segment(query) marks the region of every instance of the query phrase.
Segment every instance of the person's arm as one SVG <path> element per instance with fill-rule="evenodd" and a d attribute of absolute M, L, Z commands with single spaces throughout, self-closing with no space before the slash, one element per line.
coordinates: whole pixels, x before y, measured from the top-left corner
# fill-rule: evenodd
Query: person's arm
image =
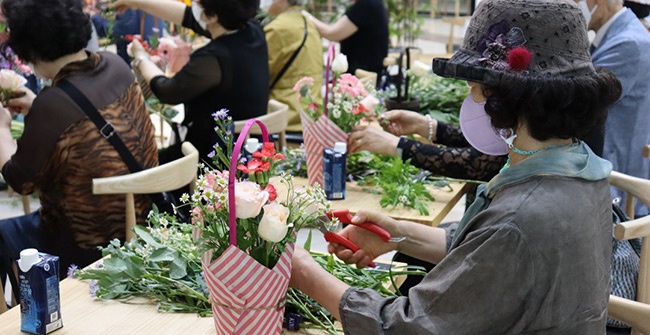
<path fill-rule="evenodd" d="M 384 298 L 371 289 L 350 288 L 344 292 L 339 307 L 340 319 L 346 334 L 459 334 L 504 334 L 515 329 L 516 325 L 526 324 L 535 314 L 535 297 L 530 293 L 536 284 L 535 279 L 535 266 L 526 240 L 516 228 L 505 225 L 497 225 L 473 231 L 461 245 L 454 249 L 426 275 L 420 284 L 410 289 L 408 296 Z M 322 286 L 320 290 L 327 290 L 327 286 Z"/>
<path fill-rule="evenodd" d="M 118 0 L 110 4 L 109 3 L 109 8 L 113 8 L 126 7 L 134 9 L 139 9 L 151 14 L 171 23 L 179 25 L 183 23 L 183 19 L 186 7 L 185 3 L 174 0 Z"/>
<path fill-rule="evenodd" d="M 194 55 L 186 65 L 176 74 L 170 78 L 166 77 L 162 74 L 154 77 L 150 80 L 150 85 L 153 93 L 161 102 L 169 104 L 177 104 L 186 102 L 195 98 L 203 94 L 209 89 L 221 84 L 221 67 L 217 58 L 210 55 Z"/>
<path fill-rule="evenodd" d="M 316 18 L 312 15 L 305 11 L 303 11 L 303 15 L 312 21 L 316 27 L 320 35 L 325 38 L 331 41 L 335 42 L 339 42 L 347 38 L 352 35 L 358 31 L 358 27 L 345 15 L 338 20 L 332 24 L 328 24 L 323 22 Z"/>
<path fill-rule="evenodd" d="M 497 174 L 504 165 L 508 156 L 495 156 L 484 154 L 470 146 L 460 147 L 443 147 L 436 145 L 431 145 L 401 137 L 397 146 L 401 150 L 402 154 L 401 159 L 406 160 L 411 159 L 410 163 L 416 167 L 430 171 L 434 174 L 452 178 L 488 181 Z"/>
<path fill-rule="evenodd" d="M 628 95 L 638 79 L 640 74 L 637 70 L 636 66 L 629 64 L 639 64 L 641 57 L 647 57 L 647 55 L 642 55 L 636 42 L 629 40 L 625 40 L 609 47 L 603 52 L 599 52 L 597 48 L 594 53 L 593 62 L 594 67 L 603 67 L 610 71 L 618 78 L 621 83 L 622 89 L 621 97 Z M 625 58 L 620 56 L 625 54 Z"/>
<path fill-rule="evenodd" d="M 309 253 L 297 245 L 292 260 L 292 269 L 290 286 L 298 289 L 318 302 L 323 307 L 333 315 L 336 319 L 340 319 L 339 309 L 338 307 L 344 292 L 350 287 L 338 279 L 324 269 L 314 261 Z"/>

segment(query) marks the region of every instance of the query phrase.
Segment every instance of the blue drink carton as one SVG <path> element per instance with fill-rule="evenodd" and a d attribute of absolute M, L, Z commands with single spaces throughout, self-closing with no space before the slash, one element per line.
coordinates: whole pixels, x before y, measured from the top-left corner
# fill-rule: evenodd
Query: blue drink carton
<path fill-rule="evenodd" d="M 346 187 L 346 158 L 346 143 L 342 142 L 336 142 L 334 148 L 328 148 L 324 149 L 323 161 L 324 189 L 327 200 L 334 200 L 345 199 Z"/>
<path fill-rule="evenodd" d="M 36 249 L 26 249 L 20 252 L 20 260 L 18 260 L 19 270 L 19 283 L 21 318 L 21 331 L 38 335 L 45 335 L 63 327 L 60 311 L 59 272 L 59 257 L 43 253 L 39 253 Z"/>

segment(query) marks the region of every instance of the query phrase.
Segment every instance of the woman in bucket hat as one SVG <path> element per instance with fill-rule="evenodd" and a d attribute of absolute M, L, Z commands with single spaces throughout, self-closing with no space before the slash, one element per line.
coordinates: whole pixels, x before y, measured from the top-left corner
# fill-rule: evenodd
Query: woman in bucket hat
<path fill-rule="evenodd" d="M 463 132 L 473 147 L 485 152 L 502 152 L 509 155 L 509 161 L 499 174 L 479 189 L 476 201 L 467 211 L 454 235 L 442 229 L 394 219 L 375 213 L 360 210 L 353 220 L 358 223 L 369 221 L 383 226 L 395 237 L 407 237 L 400 243 L 384 243 L 351 224 L 341 233 L 362 248 L 355 253 L 338 245 L 330 245 L 329 250 L 347 262 L 365 266 L 378 255 L 395 250 L 437 264 L 407 296 L 384 299 L 372 290 L 349 287 L 322 269 L 300 248 L 294 256 L 291 285 L 310 295 L 341 321 L 346 334 L 601 334 L 605 333 L 606 311 L 609 292 L 611 245 L 611 203 L 607 179 L 612 164 L 597 157 L 579 138 L 604 122 L 607 107 L 619 98 L 621 87 L 617 79 L 607 70 L 594 69 L 590 61 L 585 20 L 576 4 L 570 0 L 485 0 L 480 3 L 471 20 L 461 49 L 450 59 L 434 59 L 433 70 L 439 75 L 467 80 L 472 90 L 461 110 Z"/>

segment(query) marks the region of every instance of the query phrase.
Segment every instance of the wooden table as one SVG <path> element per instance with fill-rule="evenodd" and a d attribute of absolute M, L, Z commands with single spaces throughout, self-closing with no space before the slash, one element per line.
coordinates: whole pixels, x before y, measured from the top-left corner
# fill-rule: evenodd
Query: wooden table
<path fill-rule="evenodd" d="M 60 282 L 61 304 L 61 315 L 64 327 L 50 334 L 59 335 L 93 335 L 97 334 L 140 335 L 152 334 L 161 335 L 181 335 L 185 334 L 198 335 L 208 334 L 212 335 L 216 333 L 212 317 L 199 317 L 195 314 L 177 313 L 158 313 L 152 303 L 130 304 L 112 300 L 97 300 L 90 297 L 88 283 L 75 279 L 66 279 Z M 20 307 L 18 306 L 0 315 L 0 335 L 14 335 L 25 334 L 20 331 Z M 291 332 L 285 331 L 285 334 L 319 334 L 321 332 L 302 330 L 298 332 Z"/>
<path fill-rule="evenodd" d="M 380 205 L 381 195 L 364 191 L 364 189 L 371 189 L 371 187 L 360 186 L 355 182 L 346 182 L 346 199 L 340 200 L 332 200 L 331 202 L 333 209 L 349 209 L 352 214 L 362 209 L 376 211 L 387 215 L 395 219 L 402 220 L 407 220 L 434 226 L 439 225 L 445 217 L 469 188 L 468 184 L 454 182 L 450 183 L 451 191 L 448 187 L 442 188 L 436 187 L 431 185 L 427 187 L 435 200 L 427 202 L 427 208 L 430 215 L 421 215 L 417 210 L 400 206 L 393 208 L 390 206 L 383 209 Z M 307 178 L 294 177 L 294 185 L 308 185 Z M 273 184 L 277 186 L 282 186 L 283 184 L 278 182 Z M 279 189 L 279 193 L 287 191 Z"/>

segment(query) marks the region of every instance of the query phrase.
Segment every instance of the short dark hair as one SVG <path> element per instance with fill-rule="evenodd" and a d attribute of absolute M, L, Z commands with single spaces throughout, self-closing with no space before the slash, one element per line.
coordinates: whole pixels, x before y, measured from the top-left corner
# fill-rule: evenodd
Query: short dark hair
<path fill-rule="evenodd" d="M 553 138 L 567 139 L 574 138 L 582 139 L 593 131 L 602 127 L 607 117 L 607 108 L 619 99 L 622 91 L 621 83 L 610 71 L 599 67 L 594 74 L 571 77 L 543 77 L 513 76 L 503 77 L 499 84 L 489 85 L 484 85 L 484 94 L 488 97 L 485 107 L 487 113 L 490 117 L 493 126 L 498 129 L 505 128 L 515 128 L 521 121 L 525 121 L 528 131 L 533 138 L 539 141 L 543 141 Z"/>
<path fill-rule="evenodd" d="M 212 16 L 217 15 L 219 24 L 228 30 L 233 30 L 242 28 L 250 19 L 254 18 L 259 7 L 259 0 L 199 0 L 199 4 L 203 7 L 206 15 Z"/>
<path fill-rule="evenodd" d="M 25 62 L 44 61 L 53 61 L 63 56 L 77 52 L 85 47 L 90 39 L 92 30 L 89 16 L 83 12 L 83 6 L 81 0 L 2 0 L 2 9 L 6 19 L 9 34 L 8 43 L 14 52 Z"/>

